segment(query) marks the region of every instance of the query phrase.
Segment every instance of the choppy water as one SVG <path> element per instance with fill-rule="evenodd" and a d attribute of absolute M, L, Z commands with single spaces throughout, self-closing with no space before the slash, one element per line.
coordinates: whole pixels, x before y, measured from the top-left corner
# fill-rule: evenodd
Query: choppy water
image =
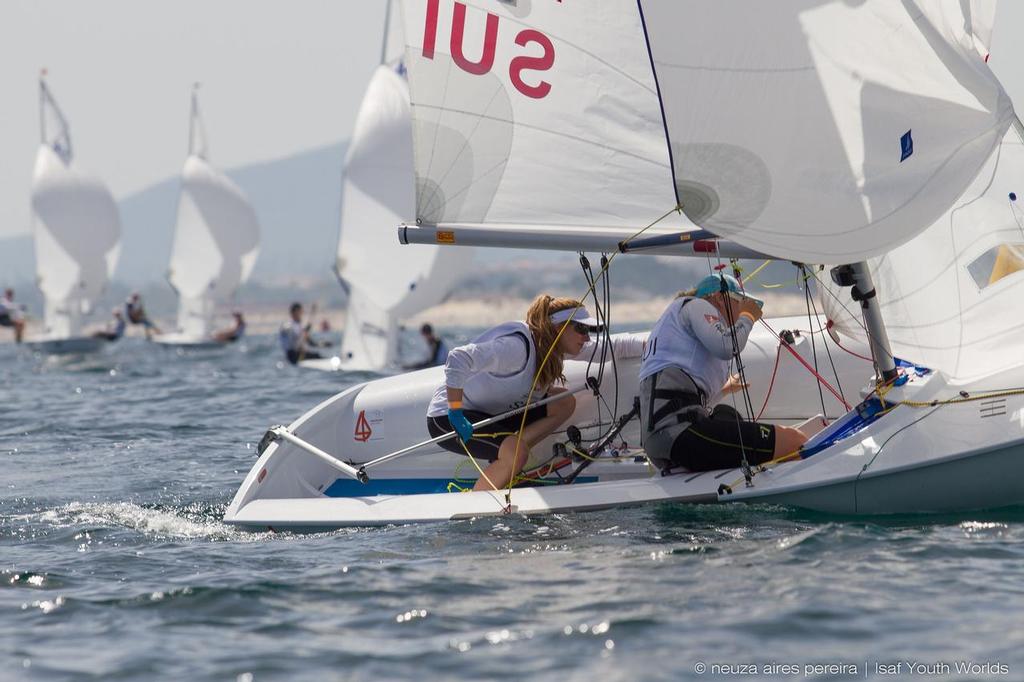
<path fill-rule="evenodd" d="M 778 507 L 649 507 L 532 519 L 515 518 L 345 531 L 310 536 L 243 533 L 219 522 L 224 509 L 255 458 L 255 444 L 268 425 L 287 422 L 359 377 L 342 377 L 281 366 L 271 338 L 224 351 L 179 355 L 130 338 L 97 359 L 60 364 L 43 361 L 5 344 L 0 354 L 0 679 L 240 680 L 546 679 L 575 680 L 776 679 L 1024 679 L 1024 511 L 870 520 L 818 516 Z"/>

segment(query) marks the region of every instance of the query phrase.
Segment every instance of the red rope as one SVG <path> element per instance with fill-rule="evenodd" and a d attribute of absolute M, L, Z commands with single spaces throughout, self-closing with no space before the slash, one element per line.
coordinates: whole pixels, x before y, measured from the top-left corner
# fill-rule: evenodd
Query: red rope
<path fill-rule="evenodd" d="M 761 321 L 780 342 L 780 347 L 785 347 L 808 371 L 812 373 L 822 385 L 832 393 L 834 397 L 842 403 L 848 411 L 853 408 L 819 373 L 806 362 L 803 357 L 792 348 L 789 344 L 784 342 L 765 320 L 761 317 Z"/>
<path fill-rule="evenodd" d="M 765 410 L 770 397 L 771 393 L 777 373 L 778 368 L 781 355 L 781 342 L 780 345 L 777 349 L 777 354 L 768 390 L 762 407 L 755 420 L 759 422 Z"/>

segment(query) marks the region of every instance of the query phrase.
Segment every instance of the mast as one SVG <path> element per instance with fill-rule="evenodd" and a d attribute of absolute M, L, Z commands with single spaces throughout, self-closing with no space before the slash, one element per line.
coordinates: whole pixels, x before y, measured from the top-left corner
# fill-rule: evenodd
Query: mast
<path fill-rule="evenodd" d="M 830 272 L 833 281 L 841 287 L 852 286 L 851 296 L 861 307 L 870 348 L 882 382 L 892 381 L 897 375 L 896 367 L 889 340 L 876 295 L 876 291 L 870 271 L 865 261 L 851 264 L 836 266 Z"/>
<path fill-rule="evenodd" d="M 387 57 L 387 44 L 390 25 L 392 0 L 387 0 L 385 11 L 385 20 L 382 38 L 380 64 L 385 64 Z"/>
<path fill-rule="evenodd" d="M 195 82 L 192 87 L 190 109 L 189 134 L 188 149 L 187 155 L 195 155 L 205 159 L 207 155 L 206 144 L 206 137 L 200 113 L 198 102 L 198 93 L 201 83 Z"/>

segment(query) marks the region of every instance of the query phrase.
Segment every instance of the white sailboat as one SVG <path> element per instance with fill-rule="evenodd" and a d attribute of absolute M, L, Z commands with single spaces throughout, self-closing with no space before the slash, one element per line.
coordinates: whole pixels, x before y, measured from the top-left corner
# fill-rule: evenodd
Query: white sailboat
<path fill-rule="evenodd" d="M 108 188 L 96 177 L 83 173 L 75 167 L 68 124 L 42 76 L 40 86 L 41 145 L 36 157 L 32 187 L 32 201 L 37 282 L 45 298 L 44 334 L 27 340 L 31 346 L 46 353 L 76 353 L 97 351 L 106 343 L 104 339 L 83 334 L 84 322 L 103 292 L 116 265 L 120 249 L 121 226 L 118 208 Z"/>
<path fill-rule="evenodd" d="M 408 40 L 419 182 L 417 223 L 401 230 L 408 241 L 611 250 L 655 219 L 650 206 L 679 206 L 697 226 L 734 241 L 706 241 L 660 225 L 629 244 L 669 253 L 744 255 L 755 251 L 804 262 L 851 262 L 836 278 L 856 285 L 870 349 L 884 384 L 868 387 L 861 402 L 814 437 L 796 459 L 753 471 L 738 470 L 642 477 L 611 459 L 594 464 L 596 481 L 501 492 L 396 494 L 371 487 L 380 480 L 373 452 L 364 458 L 332 419 L 352 408 L 342 393 L 266 439 L 259 460 L 227 509 L 226 521 L 246 526 L 312 528 L 571 510 L 654 501 L 766 500 L 841 513 L 944 511 L 1024 503 L 1024 486 L 1018 483 L 1024 459 L 1024 380 L 1018 318 L 1006 314 L 1024 276 L 1014 269 L 1020 232 L 1009 152 L 1019 141 L 1003 139 L 1014 115 L 1009 100 L 981 57 L 987 32 L 967 3 L 805 2 L 751 3 L 740 19 L 718 2 L 645 1 L 601 3 L 600 7 L 539 3 L 523 9 L 480 2 L 433 2 L 406 5 L 406 26 L 425 27 Z M 372 434 L 414 419 L 396 380 L 372 389 L 353 434 Z M 897 315 L 883 307 L 888 299 L 913 331 L 893 333 L 894 349 L 919 365 L 897 364 L 884 331 Z M 619 388 L 628 397 L 635 393 L 635 369 L 620 365 Z M 788 394 L 791 416 L 813 418 L 815 407 Z M 902 289 L 887 293 L 888 273 L 899 273 Z M 955 328 L 959 340 L 946 343 L 935 332 Z M 743 356 L 748 370 L 759 365 L 749 345 Z M 987 192 L 1005 192 L 1003 202 L 983 202 Z M 912 295 L 925 312 L 905 309 Z M 988 285 L 978 291 L 972 267 Z M 453 55 L 440 54 L 450 35 Z M 572 420 L 596 419 L 579 409 Z M 629 40 L 629 20 L 641 37 Z M 379 470 L 400 464 L 386 457 Z"/>
<path fill-rule="evenodd" d="M 188 154 L 182 172 L 176 224 L 167 279 L 180 298 L 175 332 L 155 336 L 155 341 L 166 345 L 186 347 L 222 347 L 228 342 L 213 338 L 213 322 L 216 309 L 231 300 L 240 285 L 248 279 L 259 253 L 260 228 L 255 212 L 242 190 L 225 175 L 209 163 L 205 132 L 199 110 L 197 85 L 193 88 L 191 99 Z"/>
<path fill-rule="evenodd" d="M 332 371 L 379 370 L 399 366 L 399 338 L 401 322 L 446 299 L 455 284 L 471 267 L 472 250 L 455 251 L 434 246 L 402 248 L 395 238 L 395 226 L 415 212 L 416 184 L 413 161 L 412 122 L 399 19 L 393 14 L 389 3 L 381 61 L 364 95 L 346 157 L 342 186 L 340 230 L 335 271 L 348 297 L 345 329 L 339 354 L 333 357 L 300 361 L 302 367 Z"/>

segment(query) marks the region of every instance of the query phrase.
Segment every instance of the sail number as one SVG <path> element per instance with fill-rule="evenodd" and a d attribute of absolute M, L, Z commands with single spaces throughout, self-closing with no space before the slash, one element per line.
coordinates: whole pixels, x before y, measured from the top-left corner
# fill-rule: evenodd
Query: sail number
<path fill-rule="evenodd" d="M 508 71 L 510 81 L 519 92 L 530 98 L 541 99 L 551 91 L 551 84 L 541 79 L 534 86 L 522 79 L 525 71 L 543 72 L 551 69 L 555 58 L 554 46 L 546 34 L 534 29 L 523 29 L 515 37 L 514 42 L 521 47 L 526 47 L 532 43 L 540 46 L 543 51 L 539 56 L 517 55 L 510 60 Z M 465 72 L 475 75 L 482 75 L 490 72 L 494 64 L 500 19 L 498 15 L 487 12 L 481 56 L 476 62 L 465 57 L 464 44 L 466 16 L 466 4 L 454 1 L 451 27 L 450 46 L 451 57 L 455 64 Z M 440 0 L 428 0 L 422 52 L 424 58 L 434 59 L 438 28 L 439 6 Z"/>

